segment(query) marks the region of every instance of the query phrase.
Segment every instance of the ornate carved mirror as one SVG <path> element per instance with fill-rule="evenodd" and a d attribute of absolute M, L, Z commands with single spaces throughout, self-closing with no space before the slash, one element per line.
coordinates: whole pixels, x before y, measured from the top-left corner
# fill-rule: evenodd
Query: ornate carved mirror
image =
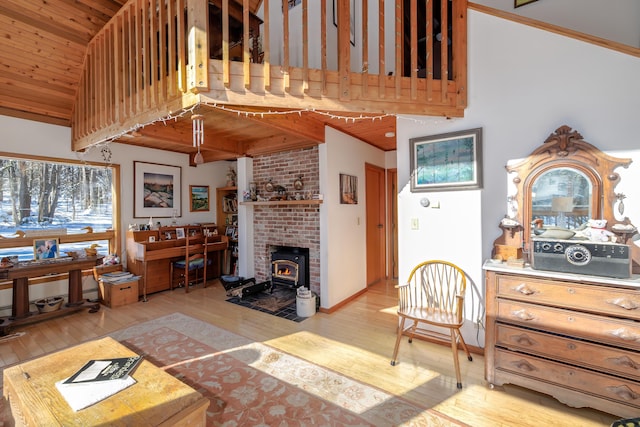
<path fill-rule="evenodd" d="M 581 134 L 567 126 L 562 126 L 549 136 L 539 148 L 535 150 L 524 160 L 506 167 L 515 187 L 515 193 L 508 196 L 509 213 L 500 225 L 504 233 L 495 242 L 493 256 L 505 258 L 504 254 L 514 254 L 528 263 L 528 251 L 532 239 L 536 234 L 536 228 L 565 230 L 575 229 L 588 222 L 589 219 L 607 219 L 607 230 L 613 230 L 619 236 L 618 243 L 626 243 L 635 231 L 627 217 L 619 221 L 614 214 L 614 206 L 621 196 L 615 194 L 614 189 L 621 178 L 615 169 L 619 167 L 628 167 L 632 160 L 609 156 L 584 140 Z M 637 246 L 633 245 L 632 257 L 636 268 L 640 264 L 640 255 Z M 555 238 L 563 238 L 561 233 Z M 631 227 L 634 232 L 627 232 Z"/>

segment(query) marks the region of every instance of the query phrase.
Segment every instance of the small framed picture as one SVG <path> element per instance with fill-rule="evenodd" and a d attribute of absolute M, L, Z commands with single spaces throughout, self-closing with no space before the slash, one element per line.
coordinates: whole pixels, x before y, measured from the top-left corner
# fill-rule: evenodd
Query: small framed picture
<path fill-rule="evenodd" d="M 181 239 L 185 238 L 185 232 L 184 228 L 177 228 L 176 231 L 176 237 L 177 239 Z"/>
<path fill-rule="evenodd" d="M 34 240 L 34 259 L 39 260 L 58 258 L 59 254 L 59 242 L 57 238 L 49 238 L 47 239 L 38 239 Z"/>
<path fill-rule="evenodd" d="M 209 186 L 203 185 L 190 185 L 190 212 L 205 211 L 209 211 Z"/>

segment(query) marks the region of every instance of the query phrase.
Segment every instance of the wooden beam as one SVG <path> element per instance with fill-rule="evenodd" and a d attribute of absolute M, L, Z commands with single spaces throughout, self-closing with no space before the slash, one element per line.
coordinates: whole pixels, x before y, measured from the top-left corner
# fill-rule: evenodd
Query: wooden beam
<path fill-rule="evenodd" d="M 188 10 L 187 17 L 188 45 L 188 52 L 190 68 L 188 87 L 190 91 L 196 93 L 209 90 L 209 82 L 208 67 L 209 59 L 208 36 L 208 0 L 187 0 L 187 6 Z"/>

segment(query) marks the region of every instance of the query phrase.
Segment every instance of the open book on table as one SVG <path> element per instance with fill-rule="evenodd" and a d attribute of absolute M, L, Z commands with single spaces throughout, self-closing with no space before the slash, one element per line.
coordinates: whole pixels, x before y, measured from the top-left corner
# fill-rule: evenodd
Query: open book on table
<path fill-rule="evenodd" d="M 58 381 L 55 385 L 74 411 L 82 409 L 107 398 L 136 383 L 135 379 L 131 375 L 142 360 L 142 356 L 95 360 L 91 360 L 69 378 Z"/>

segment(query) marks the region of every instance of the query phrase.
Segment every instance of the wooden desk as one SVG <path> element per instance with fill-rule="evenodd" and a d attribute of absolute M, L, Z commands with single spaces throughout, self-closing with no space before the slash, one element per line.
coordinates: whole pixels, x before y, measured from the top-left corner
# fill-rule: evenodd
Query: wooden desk
<path fill-rule="evenodd" d="M 104 425 L 155 426 L 204 426 L 206 422 L 206 410 L 210 402 L 199 393 L 148 361 L 144 359 L 132 375 L 137 383 L 87 408 L 74 412 L 55 386 L 55 382 L 69 377 L 91 359 L 134 356 L 135 353 L 113 339 L 108 337 L 69 348 L 4 370 L 3 394 L 8 401 L 17 426 L 81 426 Z"/>
<path fill-rule="evenodd" d="M 0 318 L 0 334 L 5 335 L 11 326 L 39 321 L 89 307 L 92 313 L 99 309 L 99 303 L 90 303 L 82 298 L 82 270 L 94 267 L 102 259 L 101 255 L 79 259 L 65 258 L 34 262 L 21 262 L 16 266 L 0 271 L 0 277 L 13 280 L 12 316 Z M 46 276 L 52 274 L 60 274 L 68 272 L 68 302 L 59 310 L 46 313 L 30 312 L 29 307 L 29 278 Z"/>
<path fill-rule="evenodd" d="M 146 302 L 146 294 L 170 289 L 170 264 L 173 260 L 185 258 L 187 239 L 178 239 L 149 242 L 147 234 L 152 233 L 157 233 L 157 231 L 148 231 L 144 232 L 127 232 L 127 269 L 134 274 L 142 276 L 141 296 Z M 220 236 L 220 241 L 206 243 L 206 251 L 218 259 L 218 267 L 214 270 L 221 271 L 221 255 L 228 247 L 228 237 Z M 204 237 L 197 237 L 192 240 L 191 246 L 198 245 L 204 250 Z M 135 238 L 143 235 L 144 241 L 136 241 Z M 192 249 L 191 253 L 196 252 Z"/>

